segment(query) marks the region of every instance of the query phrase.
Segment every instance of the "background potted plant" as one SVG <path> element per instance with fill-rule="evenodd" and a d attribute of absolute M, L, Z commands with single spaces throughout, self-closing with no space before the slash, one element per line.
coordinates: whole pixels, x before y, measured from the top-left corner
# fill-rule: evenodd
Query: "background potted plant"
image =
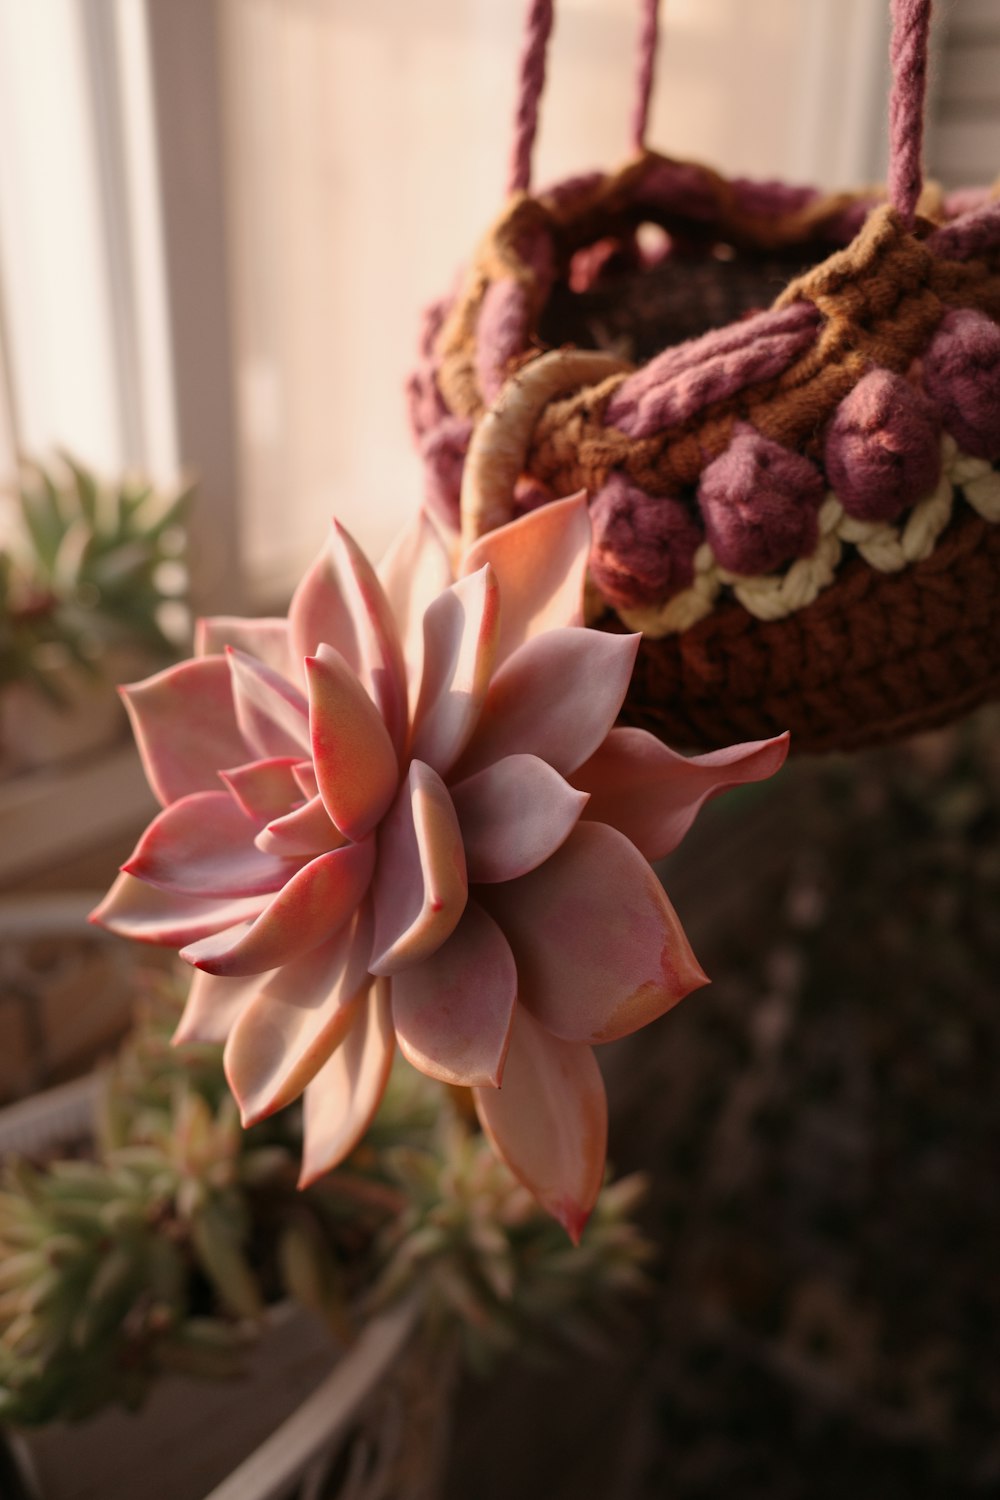
<path fill-rule="evenodd" d="M 178 993 L 161 980 L 148 982 L 135 1030 L 99 1084 L 54 1092 L 46 1102 L 16 1107 L 0 1120 L 0 1143 L 30 1152 L 10 1162 L 0 1201 L 0 1413 L 15 1437 L 27 1494 L 47 1500 L 124 1499 L 142 1491 L 153 1463 L 162 1495 L 186 1500 L 238 1482 L 241 1500 L 289 1492 L 314 1459 L 329 1470 L 332 1446 L 362 1445 L 370 1458 L 412 1470 L 412 1485 L 392 1493 L 421 1495 L 443 1455 L 458 1346 L 480 1367 L 496 1354 L 546 1335 L 546 1343 L 591 1343 L 621 1293 L 641 1287 L 647 1247 L 628 1218 L 642 1185 L 632 1178 L 605 1189 L 581 1248 L 571 1253 L 563 1235 L 472 1130 L 462 1103 L 408 1068 L 398 1069 L 372 1130 L 348 1161 L 301 1193 L 296 1187 L 302 1124 L 294 1108 L 243 1132 L 225 1084 L 218 1047 L 169 1044 L 178 1013 Z M 276 1426 L 267 1462 L 247 1457 Z M 274 1490 L 276 1462 L 287 1488 Z"/>
<path fill-rule="evenodd" d="M 145 481 L 129 478 L 107 485 L 74 459 L 64 455 L 55 465 L 25 464 L 19 490 L 16 528 L 7 548 L 0 553 L 0 746 L 11 770 L 51 764 L 98 748 L 116 736 L 125 721 L 113 690 L 115 682 L 136 676 L 172 658 L 189 633 L 183 523 L 192 491 L 161 492 Z"/>

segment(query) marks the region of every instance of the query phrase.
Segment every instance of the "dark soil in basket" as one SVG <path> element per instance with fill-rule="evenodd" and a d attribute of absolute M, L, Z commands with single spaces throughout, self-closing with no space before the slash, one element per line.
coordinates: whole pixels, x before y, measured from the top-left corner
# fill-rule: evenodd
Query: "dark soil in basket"
<path fill-rule="evenodd" d="M 607 1050 L 615 1165 L 652 1174 L 647 1224 L 660 1246 L 656 1295 L 633 1338 L 605 1360 L 543 1377 L 516 1372 L 465 1392 L 450 1496 L 639 1500 L 938 1500 L 1000 1494 L 1000 1193 L 1000 717 L 992 710 L 964 728 L 847 761 L 797 764 L 748 812 L 718 802 L 664 877 L 713 982 L 639 1039 Z"/>
<path fill-rule="evenodd" d="M 604 349 L 637 364 L 644 364 L 668 348 L 768 308 L 796 275 L 805 269 L 801 256 L 745 256 L 723 245 L 712 249 L 676 250 L 648 266 L 639 267 L 621 255 L 612 258 L 594 283 L 577 291 L 565 282 L 555 284 L 540 322 L 539 337 L 545 345 Z"/>

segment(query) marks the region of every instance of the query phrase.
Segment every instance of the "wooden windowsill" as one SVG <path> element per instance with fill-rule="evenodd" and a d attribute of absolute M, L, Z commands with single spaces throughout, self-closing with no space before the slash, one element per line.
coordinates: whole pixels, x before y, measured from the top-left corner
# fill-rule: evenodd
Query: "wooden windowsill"
<path fill-rule="evenodd" d="M 139 825 L 157 810 L 134 746 L 128 741 L 88 757 L 59 766 L 15 774 L 0 781 L 0 884 L 7 884 L 50 867 L 101 843 L 113 841 L 134 825 Z"/>

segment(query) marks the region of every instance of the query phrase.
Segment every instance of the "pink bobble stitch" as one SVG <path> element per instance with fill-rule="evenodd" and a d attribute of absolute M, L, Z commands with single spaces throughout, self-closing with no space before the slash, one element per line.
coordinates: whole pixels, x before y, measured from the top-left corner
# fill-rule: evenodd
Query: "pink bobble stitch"
<path fill-rule="evenodd" d="M 866 374 L 840 405 L 829 428 L 825 446 L 825 465 L 831 486 L 848 514 L 863 521 L 890 521 L 934 489 L 940 474 L 939 430 L 931 404 L 902 377 L 880 368 Z"/>
<path fill-rule="evenodd" d="M 512 500 L 512 520 L 553 501 L 556 497 L 548 486 L 529 475 L 521 475 L 515 483 Z"/>
<path fill-rule="evenodd" d="M 450 416 L 443 419 L 434 429 L 427 433 L 421 445 L 421 453 L 425 466 L 424 498 L 429 510 L 448 527 L 457 528 L 460 523 L 460 498 L 463 467 L 473 425 L 466 419 Z"/>
<path fill-rule="evenodd" d="M 589 570 L 604 595 L 614 604 L 623 607 L 658 603 L 690 585 L 693 579 L 693 557 L 703 538 L 696 521 L 680 500 L 669 497 L 650 497 L 617 472 L 612 474 L 592 504 L 593 543 Z"/>
<path fill-rule="evenodd" d="M 949 312 L 942 321 L 928 349 L 923 365 L 923 378 L 926 391 L 940 411 L 944 424 L 964 452 L 991 462 L 1000 461 L 1000 327 L 983 313 L 968 309 Z"/>
<path fill-rule="evenodd" d="M 523 352 L 527 341 L 528 301 L 524 285 L 512 279 L 502 279 L 492 283 L 485 292 L 477 323 L 476 364 L 477 377 L 483 397 L 487 404 L 493 401 L 503 384 L 508 363 L 514 356 Z"/>
<path fill-rule="evenodd" d="M 824 481 L 818 469 L 808 460 L 746 427 L 736 432 L 727 450 L 704 469 L 698 494 L 707 537 L 717 560 L 725 569 L 746 576 L 769 572 L 787 561 L 813 552 L 818 540 L 817 512 L 824 495 Z"/>

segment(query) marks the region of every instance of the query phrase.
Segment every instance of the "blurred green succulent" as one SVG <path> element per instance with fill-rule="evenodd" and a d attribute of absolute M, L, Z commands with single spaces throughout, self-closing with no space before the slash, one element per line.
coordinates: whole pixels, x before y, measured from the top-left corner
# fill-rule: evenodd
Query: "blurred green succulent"
<path fill-rule="evenodd" d="M 644 1268 L 653 1251 L 630 1217 L 646 1193 L 646 1179 L 637 1174 L 605 1186 L 578 1247 L 569 1246 L 564 1232 L 498 1160 L 483 1135 L 468 1129 L 459 1112 L 444 1102 L 428 1146 L 398 1145 L 386 1151 L 386 1166 L 406 1202 L 400 1214 L 384 1228 L 376 1249 L 382 1268 L 372 1294 L 376 1304 L 391 1300 L 416 1283 L 423 1286 L 428 1314 L 435 1323 L 456 1326 L 468 1363 L 487 1370 L 500 1354 L 511 1351 L 543 1357 L 574 1348 L 598 1353 L 606 1347 L 620 1299 L 648 1289 Z"/>
<path fill-rule="evenodd" d="M 160 1371 L 179 1370 L 208 1377 L 228 1377 L 241 1369 L 267 1305 L 289 1296 L 313 1309 L 344 1342 L 352 1338 L 359 1318 L 419 1286 L 431 1325 L 462 1328 L 466 1353 L 477 1362 L 544 1334 L 548 1343 L 590 1343 L 619 1294 L 641 1288 L 647 1248 L 628 1218 L 643 1188 L 632 1178 L 605 1189 L 580 1247 L 576 1250 L 470 1128 L 457 1101 L 409 1067 L 396 1070 L 375 1124 L 352 1158 L 302 1193 L 296 1187 L 301 1141 L 301 1113 L 293 1108 L 243 1132 L 225 1083 L 219 1047 L 170 1044 L 182 1000 L 175 984 L 148 983 L 133 1032 L 103 1081 L 91 1158 L 8 1165 L 0 1194 L 0 1418 L 21 1425 L 84 1416 L 113 1401 L 138 1406 Z"/>
<path fill-rule="evenodd" d="M 21 474 L 17 536 L 0 555 L 0 682 L 30 681 L 56 703 L 62 698 L 53 668 L 68 661 L 90 674 L 99 673 L 101 657 L 109 645 L 125 643 L 165 657 L 174 656 L 188 629 L 183 525 L 191 497 L 191 488 L 163 494 L 148 483 L 126 479 L 115 485 L 104 485 L 86 468 L 65 454 L 58 467 L 26 463 Z"/>

